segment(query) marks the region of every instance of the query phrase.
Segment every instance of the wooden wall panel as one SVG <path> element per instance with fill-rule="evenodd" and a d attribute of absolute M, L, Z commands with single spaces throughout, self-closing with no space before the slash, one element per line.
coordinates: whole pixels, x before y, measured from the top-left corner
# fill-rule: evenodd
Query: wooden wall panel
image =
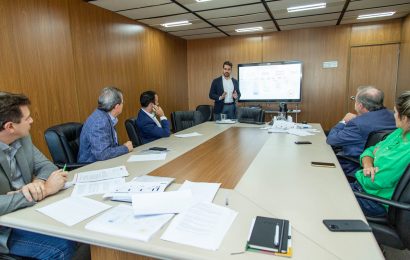
<path fill-rule="evenodd" d="M 402 22 L 401 19 L 394 19 L 386 22 L 364 23 L 356 24 L 352 25 L 351 44 L 353 46 L 371 45 L 376 44 L 396 43 L 400 42 L 401 38 L 401 26 Z"/>
<path fill-rule="evenodd" d="M 51 125 L 74 120 L 78 120 L 78 112 L 76 86 L 73 61 L 67 1 L 33 1 L 19 1 L 1 1 L 0 7 L 1 15 L 2 36 L 0 42 L 2 57 L 2 72 L 1 89 L 13 92 L 24 92 L 32 101 L 31 111 L 34 121 L 31 134 L 36 145 L 47 154 L 47 150 L 44 140 L 44 130 Z"/>
<path fill-rule="evenodd" d="M 188 69 L 189 108 L 194 109 L 201 104 L 213 104 L 213 101 L 209 99 L 209 92 L 211 83 L 213 79 L 222 75 L 222 66 L 224 61 L 229 60 L 233 63 L 233 68 L 232 75 L 237 79 L 237 65 L 243 63 L 260 62 L 262 59 L 262 40 L 261 36 L 251 36 L 247 37 L 236 37 L 194 40 L 188 41 L 187 49 Z"/>
<path fill-rule="evenodd" d="M 402 35 L 402 40 L 400 46 L 400 51 L 399 68 L 397 82 L 397 96 L 401 94 L 402 92 L 410 90 L 410 34 L 410 14 L 403 20 Z"/>
<path fill-rule="evenodd" d="M 5 91 L 24 93 L 32 100 L 31 110 L 35 121 L 31 132 L 34 142 L 44 153 L 48 154 L 43 135 L 45 129 L 49 126 L 70 121 L 83 122 L 96 107 L 99 93 L 104 86 L 114 85 L 122 89 L 124 93 L 125 105 L 118 124 L 120 142 L 128 139 L 124 125 L 125 119 L 135 115 L 140 107 L 139 102 L 140 93 L 147 89 L 153 89 L 158 91 L 162 105 L 168 116 L 175 109 L 183 110 L 188 109 L 186 41 L 169 35 L 160 31 L 145 27 L 131 20 L 80 0 L 1 0 L 0 5 L 0 28 L 2 34 L 0 38 L 0 90 Z"/>

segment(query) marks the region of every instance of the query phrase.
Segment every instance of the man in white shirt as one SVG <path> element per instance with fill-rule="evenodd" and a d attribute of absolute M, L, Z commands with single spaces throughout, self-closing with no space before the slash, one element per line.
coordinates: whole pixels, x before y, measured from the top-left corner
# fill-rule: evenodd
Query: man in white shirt
<path fill-rule="evenodd" d="M 239 89 L 239 85 L 237 80 L 231 77 L 232 67 L 232 63 L 226 60 L 223 64 L 223 75 L 213 80 L 211 86 L 209 94 L 210 99 L 214 100 L 214 116 L 216 120 L 220 120 L 220 114 L 226 114 L 228 119 L 236 119 L 236 108 L 235 104 L 241 95 Z"/>
<path fill-rule="evenodd" d="M 170 126 L 169 122 L 165 116 L 163 110 L 159 105 L 158 96 L 154 91 L 147 91 L 142 93 L 140 97 L 141 108 L 138 114 L 138 117 L 136 121 L 136 126 L 139 130 L 140 137 L 143 144 L 156 140 L 163 137 L 170 137 Z"/>

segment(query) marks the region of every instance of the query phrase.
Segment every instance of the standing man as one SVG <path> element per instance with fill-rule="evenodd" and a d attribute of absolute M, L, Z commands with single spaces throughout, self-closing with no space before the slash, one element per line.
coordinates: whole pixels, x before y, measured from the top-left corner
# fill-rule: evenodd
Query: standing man
<path fill-rule="evenodd" d="M 127 153 L 133 150 L 132 142 L 128 141 L 122 145 L 118 145 L 118 139 L 116 130 L 114 128 L 118 121 L 117 117 L 121 114 L 123 107 L 123 96 L 121 91 L 115 87 L 107 87 L 102 90 L 98 100 L 98 107 L 87 119 L 83 126 L 80 137 L 80 146 L 78 156 L 78 163 L 90 163 L 110 159 Z"/>
<path fill-rule="evenodd" d="M 327 138 L 327 143 L 330 145 L 342 148 L 341 155 L 352 157 L 359 159 L 360 154 L 362 154 L 367 140 L 370 133 L 374 131 L 392 129 L 396 129 L 394 114 L 383 106 L 384 94 L 382 91 L 371 86 L 358 87 L 358 89 L 355 98 L 355 109 L 358 114 L 347 113 L 343 119 L 334 127 L 330 131 Z M 353 176 L 359 166 L 349 161 L 343 160 L 339 160 L 340 163 L 346 175 Z"/>
<path fill-rule="evenodd" d="M 49 196 L 56 193 L 62 188 L 67 179 L 67 173 L 60 170 L 45 157 L 32 143 L 29 132 L 33 121 L 29 109 L 30 101 L 26 96 L 12 93 L 0 92 L 0 216 L 25 207 L 31 206 Z M 0 226 L 0 253 L 8 254 L 39 259 L 71 259 L 74 252 L 75 243 L 67 240 L 16 229 Z"/>
<path fill-rule="evenodd" d="M 209 94 L 210 99 L 214 100 L 214 114 L 216 120 L 220 120 L 220 114 L 227 114 L 228 119 L 236 119 L 236 108 L 235 103 L 240 97 L 239 85 L 237 80 L 231 77 L 232 67 L 232 63 L 226 60 L 223 64 L 223 75 L 213 80 L 211 86 Z"/>
<path fill-rule="evenodd" d="M 139 130 L 141 139 L 143 144 L 159 139 L 163 137 L 170 137 L 170 126 L 169 122 L 165 116 L 163 110 L 159 105 L 158 96 L 154 91 L 147 91 L 142 93 L 140 97 L 141 108 L 136 121 L 136 125 Z M 158 115 L 159 121 L 157 118 Z"/>

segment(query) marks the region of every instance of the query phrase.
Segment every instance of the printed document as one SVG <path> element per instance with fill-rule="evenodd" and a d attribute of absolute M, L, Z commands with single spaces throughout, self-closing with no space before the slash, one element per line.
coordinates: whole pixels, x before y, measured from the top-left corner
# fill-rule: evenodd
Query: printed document
<path fill-rule="evenodd" d="M 126 166 L 118 166 L 120 167 L 116 167 L 110 168 L 97 170 L 85 172 L 83 172 L 76 174 L 76 183 L 90 182 L 110 179 L 123 177 L 128 176 L 128 173 L 125 167 Z"/>
<path fill-rule="evenodd" d="M 153 153 L 145 154 L 131 155 L 127 161 L 128 162 L 135 162 L 148 161 L 165 160 L 166 158 L 167 153 L 165 152 L 162 152 L 158 153 Z"/>
<path fill-rule="evenodd" d="M 107 234 L 139 240 L 147 242 L 152 236 L 154 234 L 174 216 L 174 214 L 166 214 L 146 216 L 134 216 L 132 206 L 121 204 L 109 210 L 89 223 L 85 227 L 86 229 Z"/>
<path fill-rule="evenodd" d="M 48 205 L 42 208 L 36 210 L 68 226 L 72 226 L 82 221 L 103 211 L 111 207 L 111 206 L 88 198 L 75 196 L 73 197 L 69 197 L 65 199 L 56 202 Z"/>
<path fill-rule="evenodd" d="M 197 132 L 191 132 L 193 133 L 181 134 L 174 134 L 175 137 L 184 138 L 186 138 L 199 136 L 203 135 Z"/>
<path fill-rule="evenodd" d="M 180 192 L 182 190 L 191 190 L 192 194 L 194 198 L 195 202 L 212 202 L 221 184 L 222 183 L 215 183 L 195 182 L 191 182 L 187 180 L 183 183 L 183 185 L 179 188 Z"/>
<path fill-rule="evenodd" d="M 162 236 L 161 239 L 169 241 L 197 247 L 210 250 L 217 250 L 219 247 L 224 237 L 237 215 L 237 212 L 225 207 L 210 203 L 199 203 L 184 212 L 176 216 Z"/>
<path fill-rule="evenodd" d="M 71 195 L 72 196 L 87 196 L 97 194 L 102 194 L 108 192 L 106 191 L 111 191 L 115 190 L 118 186 L 122 185 L 126 182 L 124 178 L 114 178 L 116 179 L 112 179 L 106 180 L 93 182 L 79 183 L 76 184 Z"/>
<path fill-rule="evenodd" d="M 132 199 L 132 205 L 134 210 L 134 214 L 137 215 L 164 214 L 169 213 L 178 213 L 182 212 L 191 206 L 193 202 L 193 198 L 192 194 L 190 190 L 184 190 L 182 191 L 175 191 L 155 193 L 141 193 L 133 194 Z"/>

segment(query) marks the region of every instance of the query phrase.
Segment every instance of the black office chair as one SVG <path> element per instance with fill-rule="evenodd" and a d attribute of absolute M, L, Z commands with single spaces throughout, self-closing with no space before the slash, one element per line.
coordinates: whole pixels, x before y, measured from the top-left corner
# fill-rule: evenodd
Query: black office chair
<path fill-rule="evenodd" d="M 197 111 L 177 111 L 171 113 L 171 120 L 174 132 L 178 132 L 204 122 L 203 117 L 201 112 Z"/>
<path fill-rule="evenodd" d="M 375 131 L 370 133 L 367 139 L 364 149 L 366 149 L 377 144 L 378 142 L 382 141 L 391 133 L 397 129 L 384 129 L 386 130 L 381 130 Z M 358 167 L 360 167 L 360 163 L 358 158 L 351 157 L 339 154 L 336 154 L 337 158 L 340 159 L 346 160 L 354 163 L 357 164 Z"/>
<path fill-rule="evenodd" d="M 367 220 L 378 243 L 384 245 L 399 249 L 410 249 L 410 163 L 405 170 L 395 189 L 391 200 L 389 200 L 363 193 L 357 192 L 353 193 L 358 197 L 375 201 L 389 206 L 387 216 L 383 218 L 367 217 Z"/>
<path fill-rule="evenodd" d="M 54 164 L 61 168 L 63 168 L 66 163 L 67 167 L 67 170 L 72 170 L 83 166 L 88 163 L 77 163 L 77 157 L 79 149 L 79 142 L 82 125 L 81 123 L 71 122 L 49 127 L 45 132 L 45 138 L 48 148 L 53 160 Z"/>
<path fill-rule="evenodd" d="M 137 117 L 132 117 L 134 118 L 130 118 L 125 121 L 125 126 L 128 136 L 131 141 L 133 145 L 133 147 L 136 147 L 142 145 L 142 141 L 140 137 L 140 132 L 136 124 Z"/>
<path fill-rule="evenodd" d="M 202 112 L 201 113 L 203 117 L 204 122 L 207 121 L 212 121 L 214 120 L 213 115 L 213 106 L 211 105 L 200 105 L 196 107 L 196 111 Z"/>
<path fill-rule="evenodd" d="M 237 118 L 239 122 L 248 123 L 250 123 L 263 122 L 264 116 L 264 111 L 260 108 L 240 107 L 237 110 Z"/>

